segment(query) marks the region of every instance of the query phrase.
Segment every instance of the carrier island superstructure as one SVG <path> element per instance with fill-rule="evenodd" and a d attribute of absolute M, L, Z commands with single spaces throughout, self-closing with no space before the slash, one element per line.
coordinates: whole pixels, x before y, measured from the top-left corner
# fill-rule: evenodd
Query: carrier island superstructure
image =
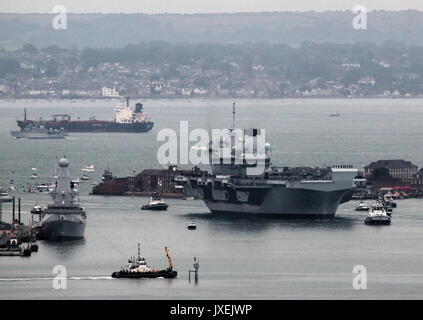
<path fill-rule="evenodd" d="M 201 176 L 182 176 L 177 179 L 177 183 L 183 186 L 187 194 L 203 199 L 206 205 L 212 213 L 246 214 L 259 215 L 270 215 L 292 217 L 317 217 L 330 218 L 334 217 L 339 205 L 350 200 L 353 193 L 365 185 L 365 180 L 356 178 L 358 170 L 348 165 L 333 166 L 324 168 L 312 167 L 273 167 L 270 160 L 271 153 L 270 144 L 265 143 L 262 152 L 262 156 L 257 156 L 260 152 L 258 146 L 261 129 L 254 129 L 240 130 L 244 134 L 239 136 L 239 130 L 229 129 L 229 136 L 216 142 L 211 141 L 209 147 L 209 156 L 212 173 Z M 252 141 L 253 150 L 246 150 L 245 139 Z M 231 151 L 225 155 L 222 148 L 225 144 Z M 241 143 L 242 148 L 236 148 L 235 143 Z M 248 159 L 249 155 L 255 154 L 254 158 Z"/>

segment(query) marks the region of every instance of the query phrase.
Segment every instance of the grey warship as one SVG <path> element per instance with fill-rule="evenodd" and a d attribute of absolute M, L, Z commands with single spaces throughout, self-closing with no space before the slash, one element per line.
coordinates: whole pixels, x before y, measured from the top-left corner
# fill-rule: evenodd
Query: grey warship
<path fill-rule="evenodd" d="M 53 129 L 48 129 L 43 126 L 29 126 L 23 128 L 19 131 L 11 131 L 11 135 L 17 139 L 65 139 L 66 134 L 63 130 Z"/>
<path fill-rule="evenodd" d="M 77 192 L 73 187 L 71 181 L 68 168 L 69 166 L 69 161 L 65 158 L 63 158 L 58 161 L 58 175 L 55 187 L 51 194 L 54 203 L 48 205 L 42 212 L 42 219 L 40 222 L 37 238 L 41 239 L 54 241 L 80 239 L 84 237 L 86 222 L 86 214 L 84 208 L 79 205 L 75 200 Z"/>
<path fill-rule="evenodd" d="M 265 143 L 263 154 L 254 161 L 248 158 L 248 154 L 257 153 L 257 148 L 249 151 L 245 149 L 246 138 L 253 139 L 255 147 L 257 146 L 257 140 L 261 133 L 260 129 L 244 129 L 240 139 L 235 132 L 235 105 L 233 125 L 229 132 L 229 138 L 216 142 L 210 141 L 209 148 L 209 157 L 212 173 L 205 173 L 200 177 L 194 175 L 179 177 L 175 182 L 184 187 L 186 194 L 202 199 L 212 213 L 264 215 L 274 215 L 279 217 L 302 218 L 333 218 L 339 205 L 350 200 L 354 192 L 365 185 L 365 180 L 356 178 L 358 170 L 349 165 L 342 165 L 322 168 L 314 167 L 273 167 L 270 160 L 271 151 L 270 144 Z M 249 170 L 259 166 L 263 168 L 260 174 L 250 174 Z M 237 142 L 241 141 L 243 150 L 238 154 L 234 146 Z M 225 155 L 221 150 L 224 144 L 228 144 L 231 151 Z"/>

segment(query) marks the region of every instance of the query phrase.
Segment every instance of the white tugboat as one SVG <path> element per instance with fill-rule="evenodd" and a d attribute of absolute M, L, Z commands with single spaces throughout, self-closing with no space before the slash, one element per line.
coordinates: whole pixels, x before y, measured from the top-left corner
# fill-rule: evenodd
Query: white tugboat
<path fill-rule="evenodd" d="M 42 212 L 42 219 L 40 223 L 40 229 L 37 235 L 38 238 L 43 239 L 56 241 L 59 240 L 66 240 L 79 239 L 84 237 L 86 222 L 86 214 L 84 209 L 74 200 L 77 195 L 77 191 L 71 187 L 71 181 L 68 168 L 69 166 L 69 162 L 65 157 L 59 160 L 58 176 L 56 186 L 51 195 L 54 203 L 48 205 Z"/>
<path fill-rule="evenodd" d="M 391 224 L 391 219 L 387 214 L 387 213 L 383 205 L 379 202 L 375 202 L 370 210 L 368 215 L 365 220 L 365 224 L 372 225 L 387 225 Z"/>

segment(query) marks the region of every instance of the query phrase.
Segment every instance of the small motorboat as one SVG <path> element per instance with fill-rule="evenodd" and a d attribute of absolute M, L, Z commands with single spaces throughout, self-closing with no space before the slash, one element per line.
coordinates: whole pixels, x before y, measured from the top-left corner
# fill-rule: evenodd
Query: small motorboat
<path fill-rule="evenodd" d="M 397 204 L 394 202 L 392 198 L 386 197 L 383 200 L 383 201 L 385 205 L 386 206 L 390 208 L 397 208 Z"/>
<path fill-rule="evenodd" d="M 166 256 L 168 260 L 168 268 L 165 270 L 159 270 L 149 267 L 146 262 L 145 258 L 140 255 L 140 244 L 138 244 L 138 256 L 136 260 L 135 257 L 131 257 L 128 261 L 126 268 L 122 268 L 122 270 L 112 273 L 111 277 L 114 278 L 160 278 L 158 277 L 167 278 L 175 278 L 177 275 L 177 271 L 173 269 L 172 259 L 171 258 L 169 248 L 165 247 Z"/>
<path fill-rule="evenodd" d="M 188 222 L 188 230 L 194 230 L 196 229 L 196 225 L 195 221 L 191 220 Z"/>
<path fill-rule="evenodd" d="M 38 174 L 34 173 L 33 173 L 30 178 L 33 179 L 38 179 L 39 178 Z"/>
<path fill-rule="evenodd" d="M 40 205 L 36 204 L 31 210 L 31 212 L 30 210 L 31 214 L 41 214 L 43 213 L 43 209 Z"/>
<path fill-rule="evenodd" d="M 0 256 L 22 256 L 23 251 L 21 246 L 18 244 L 18 240 L 16 239 L 16 235 L 12 234 L 11 238 L 8 242 L 0 244 Z"/>
<path fill-rule="evenodd" d="M 12 202 L 13 200 L 13 198 L 4 190 L 0 187 L 0 203 L 3 202 Z"/>
<path fill-rule="evenodd" d="M 393 212 L 393 208 L 392 208 L 389 206 L 385 204 L 383 204 L 384 208 L 385 209 L 388 216 L 391 216 Z"/>
<path fill-rule="evenodd" d="M 51 192 L 55 187 L 55 183 L 53 182 L 51 182 L 47 184 L 40 184 L 36 186 L 36 189 L 40 192 Z"/>
<path fill-rule="evenodd" d="M 29 244 L 28 244 L 26 248 L 23 248 L 22 255 L 24 257 L 30 257 L 32 252 L 31 251 Z"/>
<path fill-rule="evenodd" d="M 84 172 L 95 172 L 94 165 L 89 165 L 85 166 L 82 170 Z"/>
<path fill-rule="evenodd" d="M 355 207 L 355 211 L 369 211 L 370 209 L 370 207 L 366 204 L 364 202 L 360 202 L 356 208 Z"/>
<path fill-rule="evenodd" d="M 370 225 L 390 225 L 391 223 L 391 218 L 387 213 L 384 207 L 383 206 L 380 202 L 376 202 L 372 207 L 369 212 L 369 214 L 365 219 L 365 224 Z"/>
<path fill-rule="evenodd" d="M 140 208 L 143 210 L 153 210 L 162 211 L 167 210 L 168 206 L 161 198 L 161 197 L 157 195 L 153 195 L 150 199 L 149 203 L 146 205 L 144 205 Z"/>

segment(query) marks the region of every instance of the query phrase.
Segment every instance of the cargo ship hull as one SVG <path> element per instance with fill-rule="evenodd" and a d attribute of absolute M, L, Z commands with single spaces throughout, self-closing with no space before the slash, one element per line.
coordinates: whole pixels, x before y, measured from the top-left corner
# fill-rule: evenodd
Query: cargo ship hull
<path fill-rule="evenodd" d="M 154 123 L 152 122 L 134 123 L 121 123 L 110 121 L 91 120 L 87 121 L 48 121 L 42 120 L 38 121 L 30 120 L 18 120 L 17 122 L 18 126 L 22 129 L 31 126 L 39 126 L 41 125 L 48 129 L 57 130 L 63 130 L 67 132 L 140 132 L 138 133 L 150 131 L 153 127 Z"/>

